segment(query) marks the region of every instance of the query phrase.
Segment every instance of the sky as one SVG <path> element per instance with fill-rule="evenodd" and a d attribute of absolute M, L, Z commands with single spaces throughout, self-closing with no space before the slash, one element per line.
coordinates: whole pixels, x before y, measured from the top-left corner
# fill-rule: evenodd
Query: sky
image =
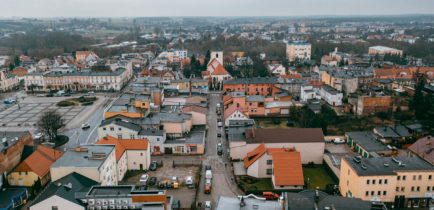
<path fill-rule="evenodd" d="M 160 16 L 311 16 L 334 15 L 340 16 L 345 15 L 389 15 L 412 14 L 434 14 L 434 0 L 0 0 L 1 10 L 0 17 L 137 17 Z"/>

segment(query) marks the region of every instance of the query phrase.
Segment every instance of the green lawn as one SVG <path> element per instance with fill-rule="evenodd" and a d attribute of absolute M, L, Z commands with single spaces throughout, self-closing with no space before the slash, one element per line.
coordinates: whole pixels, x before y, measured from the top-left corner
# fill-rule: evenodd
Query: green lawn
<path fill-rule="evenodd" d="M 242 185 L 245 190 L 264 190 L 264 191 L 268 190 L 272 190 L 273 188 L 273 186 L 270 178 L 260 179 L 256 179 L 256 182 L 250 184 L 246 182 L 246 181 L 241 178 L 239 181 L 240 185 Z"/>
<path fill-rule="evenodd" d="M 315 165 L 315 167 L 311 168 L 303 167 L 303 174 L 305 181 L 306 182 L 307 182 L 309 177 L 309 184 L 308 189 L 316 189 L 317 185 L 321 190 L 325 190 L 327 184 L 339 184 L 333 180 L 333 179 L 328 173 L 324 167 L 325 166 L 319 165 Z"/>

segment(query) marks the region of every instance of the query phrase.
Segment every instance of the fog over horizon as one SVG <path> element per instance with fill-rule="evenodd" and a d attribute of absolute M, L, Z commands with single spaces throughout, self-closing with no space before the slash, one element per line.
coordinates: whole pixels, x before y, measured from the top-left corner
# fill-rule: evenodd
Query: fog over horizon
<path fill-rule="evenodd" d="M 294 0 L 209 0 L 186 0 L 182 1 L 170 0 L 74 0 L 67 1 L 60 0 L 2 0 L 2 9 L 1 18 L 20 17 L 39 17 L 43 18 L 52 17 L 125 17 L 182 16 L 347 16 L 392 15 L 415 14 L 434 14 L 434 0 L 365 0 L 361 1 L 333 0 L 304 0 L 300 1 Z"/>

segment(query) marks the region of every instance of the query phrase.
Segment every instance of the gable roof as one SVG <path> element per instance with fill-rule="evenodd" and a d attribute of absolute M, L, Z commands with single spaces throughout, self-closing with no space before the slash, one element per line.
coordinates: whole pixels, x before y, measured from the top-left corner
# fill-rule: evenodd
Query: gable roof
<path fill-rule="evenodd" d="M 301 161 L 301 157 L 299 152 L 293 152 L 282 151 L 278 152 L 273 152 L 272 155 L 273 164 L 274 178 L 274 183 L 276 186 L 299 185 L 304 185 L 304 181 Z"/>
<path fill-rule="evenodd" d="M 434 138 L 431 136 L 427 136 L 423 138 L 421 138 L 418 140 L 407 149 L 410 150 L 410 151 L 416 154 L 421 158 L 430 163 L 434 165 Z"/>
<path fill-rule="evenodd" d="M 232 103 L 234 104 L 231 104 L 228 108 L 224 110 L 224 119 L 226 119 L 230 116 L 236 111 L 239 110 L 244 116 L 246 111 L 247 111 L 243 106 L 239 105 L 239 107 L 236 103 Z"/>
<path fill-rule="evenodd" d="M 15 168 L 13 172 L 27 172 L 31 171 L 37 174 L 38 176 L 43 177 L 48 174 L 50 170 L 50 166 L 64 154 L 64 151 L 56 150 L 45 146 L 39 145 L 35 151 Z"/>
<path fill-rule="evenodd" d="M 224 67 L 221 64 L 217 65 L 217 66 L 214 71 L 209 74 L 213 75 L 229 75 L 229 74 Z"/>
<path fill-rule="evenodd" d="M 265 154 L 266 150 L 264 143 L 262 143 L 252 151 L 246 154 L 248 155 L 244 158 L 244 162 L 245 168 L 247 168 L 252 164 L 264 154 Z"/>
<path fill-rule="evenodd" d="M 181 110 L 182 113 L 194 112 L 198 112 L 203 114 L 207 114 L 207 108 L 205 108 L 205 107 L 194 104 L 190 105 L 188 105 L 183 107 Z"/>
<path fill-rule="evenodd" d="M 33 206 L 55 195 L 78 205 L 82 205 L 75 197 L 76 193 L 81 192 L 86 192 L 93 186 L 98 184 L 97 182 L 75 172 L 74 172 L 54 182 L 52 182 L 38 195 L 34 201 L 31 206 Z M 70 187 L 67 187 L 64 185 L 68 185 L 70 182 Z"/>
<path fill-rule="evenodd" d="M 252 129 L 246 129 L 245 133 L 246 135 L 246 144 L 265 143 L 288 143 L 292 142 L 303 143 L 315 142 L 324 143 L 324 138 L 323 133 L 321 128 L 278 128 L 268 129 L 258 128 L 254 130 L 254 134 L 252 134 Z"/>
<path fill-rule="evenodd" d="M 95 143 L 96 144 L 106 144 L 115 145 L 116 149 L 116 160 L 119 161 L 126 149 L 127 150 L 147 150 L 148 148 L 148 140 L 146 139 L 118 139 L 108 135 L 104 137 Z"/>

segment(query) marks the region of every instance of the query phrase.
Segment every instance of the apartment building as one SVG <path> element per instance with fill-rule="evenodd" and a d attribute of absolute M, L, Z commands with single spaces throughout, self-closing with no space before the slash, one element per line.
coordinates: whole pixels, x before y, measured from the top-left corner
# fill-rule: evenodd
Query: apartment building
<path fill-rule="evenodd" d="M 73 172 L 75 172 L 87 177 L 99 183 L 104 186 L 107 185 L 117 185 L 118 181 L 117 172 L 116 150 L 114 145 L 83 145 L 79 147 L 70 149 L 50 167 L 51 180 L 55 181 Z"/>
<path fill-rule="evenodd" d="M 375 56 L 376 54 L 381 55 L 389 54 L 393 54 L 402 56 L 403 52 L 404 51 L 393 48 L 382 46 L 373 46 L 369 48 L 368 54 L 371 56 Z"/>
<path fill-rule="evenodd" d="M 286 46 L 286 56 L 288 60 L 289 61 L 293 61 L 297 59 L 306 60 L 310 60 L 311 58 L 311 44 L 307 43 L 288 43 Z"/>
<path fill-rule="evenodd" d="M 324 99 L 329 105 L 336 106 L 341 106 L 342 104 L 342 102 L 343 94 L 335 89 L 336 88 L 331 87 L 328 85 L 322 85 L 320 89 L 318 91 L 318 95 L 320 95 L 322 99 Z"/>
<path fill-rule="evenodd" d="M 353 107 L 353 112 L 361 116 L 371 115 L 380 112 L 386 112 L 392 109 L 392 97 L 384 94 L 376 94 L 374 95 L 368 95 L 358 96 L 357 105 Z"/>
<path fill-rule="evenodd" d="M 356 158 L 344 157 L 341 159 L 340 178 L 339 187 L 342 196 L 357 198 L 368 201 L 373 200 L 381 201 L 396 208 L 413 207 L 428 207 L 434 191 L 434 182 L 433 178 L 434 172 L 434 166 L 417 157 L 388 157 Z"/>
<path fill-rule="evenodd" d="M 8 73 L 4 70 L 0 70 L 0 92 L 5 92 L 11 90 L 19 85 L 19 79 L 17 75 Z"/>

